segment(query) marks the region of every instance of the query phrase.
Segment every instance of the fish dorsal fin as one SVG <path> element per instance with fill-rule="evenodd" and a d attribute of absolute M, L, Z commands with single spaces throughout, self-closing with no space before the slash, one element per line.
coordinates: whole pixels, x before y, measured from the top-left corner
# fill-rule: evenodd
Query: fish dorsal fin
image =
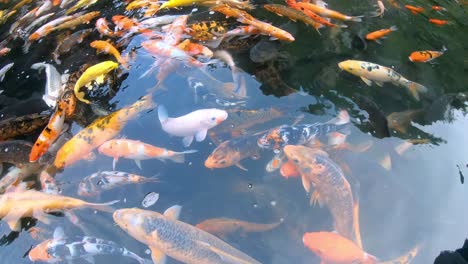
<path fill-rule="evenodd" d="M 55 228 L 53 235 L 53 239 L 55 240 L 59 240 L 65 238 L 65 234 L 63 228 L 60 226 L 59 226 Z"/>
<path fill-rule="evenodd" d="M 166 256 L 162 251 L 157 248 L 153 247 L 150 247 L 152 260 L 155 264 L 165 264 L 166 262 Z"/>
<path fill-rule="evenodd" d="M 178 205 L 174 205 L 166 210 L 163 215 L 169 219 L 173 220 L 177 220 L 179 217 L 182 207 L 183 206 Z"/>

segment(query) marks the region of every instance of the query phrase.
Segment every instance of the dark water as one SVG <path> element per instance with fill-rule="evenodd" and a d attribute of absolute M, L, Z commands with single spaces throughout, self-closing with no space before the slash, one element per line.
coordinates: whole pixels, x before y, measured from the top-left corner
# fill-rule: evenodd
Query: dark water
<path fill-rule="evenodd" d="M 416 16 L 404 9 L 397 9 L 384 1 L 387 10 L 383 18 L 364 18 L 362 23 L 346 23 L 349 27 L 343 30 L 324 28 L 319 35 L 311 28 L 268 13 L 260 7 L 250 12 L 256 17 L 292 32 L 296 39 L 293 43 L 274 42 L 273 58 L 263 63 L 254 63 L 249 56 L 250 46 L 230 49 L 235 61 L 244 72 L 249 93 L 244 109 L 259 109 L 265 107 L 289 107 L 293 116 L 303 114 L 302 123 L 324 122 L 334 117 L 341 108 L 347 110 L 352 117 L 353 126 L 347 140 L 353 144 L 372 142 L 372 148 L 359 154 L 344 150 L 337 155 L 351 170 L 350 182 L 359 182 L 360 219 L 361 233 L 365 250 L 383 260 L 394 259 L 418 244 L 424 245 L 413 263 L 431 263 L 441 250 L 458 248 L 468 233 L 468 219 L 466 185 L 461 184 L 457 164 L 463 173 L 467 173 L 466 130 L 467 68 L 466 57 L 468 37 L 466 7 L 454 1 L 406 1 L 400 3 L 429 8 L 433 5 L 442 5 L 449 10 L 439 15 L 432 11 Z M 160 194 L 159 202 L 149 209 L 161 212 L 175 204 L 183 205 L 181 220 L 193 225 L 208 218 L 226 217 L 261 223 L 269 223 L 284 219 L 284 223 L 272 231 L 243 235 L 231 234 L 226 241 L 263 263 L 319 263 L 320 259 L 302 245 L 303 232 L 333 230 L 333 219 L 326 208 L 309 206 L 308 198 L 298 178 L 284 179 L 278 172 L 268 173 L 264 168 L 274 153 L 264 150 L 258 160 L 245 159 L 242 164 L 248 171 L 233 167 L 211 170 L 204 167 L 204 161 L 216 146 L 208 139 L 191 145 L 199 153 L 188 155 L 184 164 L 152 160 L 142 161 L 142 171 L 130 160 L 120 159 L 116 169 L 145 176 L 159 175 L 161 183 L 127 186 L 103 193 L 98 197 L 84 200 L 99 202 L 121 199 L 116 208 L 139 207 L 145 194 L 154 191 Z M 56 46 L 53 33 L 40 43 L 35 43 L 27 55 L 21 53 L 21 41 L 10 42 L 11 53 L 0 59 L 2 65 L 15 61 L 15 66 L 8 72 L 0 87 L 5 90 L 0 96 L 3 114 L 14 115 L 39 112 L 47 108 L 40 99 L 44 90 L 45 76 L 29 69 L 32 63 L 43 61 L 54 64 L 50 53 Z M 390 84 L 368 87 L 358 78 L 340 70 L 336 63 L 348 59 L 364 60 L 391 67 L 407 78 L 425 85 L 429 90 L 418 103 L 404 89 Z M 192 70 L 183 66 L 171 73 L 163 83 L 168 90 L 155 95 L 154 100 L 168 109 L 170 116 L 179 116 L 200 108 L 219 107 L 210 101 L 194 100 L 194 94 L 186 80 Z M 156 83 L 154 77 L 138 78 L 154 61 L 143 49 L 138 49 L 136 58 L 114 97 L 101 99 L 100 104 L 116 109 L 132 104 Z M 145 246 L 134 240 L 113 224 L 112 215 L 84 209 L 76 212 L 89 235 L 112 240 L 147 258 Z M 155 110 L 130 121 L 119 135 L 174 150 L 183 150 L 181 139 L 170 136 L 161 130 Z M 62 183 L 63 194 L 77 198 L 77 185 L 82 178 L 100 170 L 112 170 L 111 158 L 98 155 L 93 162 L 81 161 L 57 174 L 56 179 Z M 29 263 L 24 254 L 41 240 L 34 240 L 24 231 L 19 234 L 11 233 L 4 222 L 0 222 L 2 248 L 0 256 L 12 263 Z M 92 64 L 111 58 L 104 55 L 97 56 L 88 46 L 90 41 L 100 38 L 96 32 L 61 58 L 63 64 L 57 66 L 58 72 L 74 71 L 84 63 Z M 421 109 L 421 113 L 404 133 L 386 129 L 380 117 L 396 112 Z M 372 1 L 330 1 L 329 8 L 355 15 L 367 14 L 374 10 Z M 407 58 L 414 50 L 439 50 L 444 44 L 449 50 L 432 64 L 413 64 Z M 63 226 L 69 236 L 85 234 L 65 218 L 59 216 L 49 226 L 39 222 L 35 226 L 45 231 L 45 238 L 51 237 L 55 226 Z M 400 29 L 392 34 L 382 44 L 362 42 L 366 33 L 394 25 Z M 102 10 L 105 17 L 123 13 L 124 7 L 120 1 L 104 1 L 90 9 Z M 401 156 L 393 149 L 407 139 L 429 139 L 423 144 L 414 145 Z M 221 81 L 231 81 L 230 68 L 217 66 L 208 72 Z M 96 258 L 96 263 L 135 263 L 132 259 L 102 256 Z M 255 128 L 254 132 L 293 122 L 286 117 L 275 123 L 267 123 Z M 427 22 L 428 16 L 450 20 L 454 24 L 440 27 Z M 209 20 L 209 15 L 205 8 L 199 8 L 191 20 Z M 137 35 L 126 47 L 123 54 L 138 46 L 144 38 Z M 392 159 L 391 170 L 384 169 L 378 162 L 388 154 Z M 7 29 L 16 16 L 1 27 L 3 39 L 7 38 Z M 306 92 L 286 94 L 285 86 Z M 70 130 L 76 134 L 82 127 L 73 123 Z M 270 42 L 263 36 L 251 42 Z M 189 13 L 191 7 L 173 13 Z M 258 78 L 265 70 L 267 78 Z M 285 85 L 278 85 L 278 77 Z M 171 258 L 167 263 L 178 263 Z"/>

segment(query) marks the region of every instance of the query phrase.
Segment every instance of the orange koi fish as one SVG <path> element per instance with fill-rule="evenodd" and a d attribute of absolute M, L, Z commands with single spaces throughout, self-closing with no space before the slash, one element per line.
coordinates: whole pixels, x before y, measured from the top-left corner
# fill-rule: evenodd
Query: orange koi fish
<path fill-rule="evenodd" d="M 405 5 L 405 9 L 406 7 L 413 15 L 417 15 L 425 11 L 426 10 L 422 7 L 418 7 L 420 6 L 416 7 L 411 5 Z"/>
<path fill-rule="evenodd" d="M 239 232 L 242 234 L 256 232 L 263 232 L 271 230 L 275 228 L 281 224 L 281 221 L 275 223 L 265 224 L 256 223 L 243 221 L 241 220 L 226 218 L 211 218 L 198 223 L 195 227 L 222 238 L 230 234 L 235 232 Z"/>
<path fill-rule="evenodd" d="M 122 57 L 118 50 L 110 43 L 111 42 L 106 41 L 97 40 L 90 43 L 90 47 L 97 49 L 98 52 L 101 52 L 113 55 L 118 62 L 125 68 L 128 69 L 128 66 L 127 59 Z"/>
<path fill-rule="evenodd" d="M 119 201 L 114 201 L 100 204 L 84 202 L 85 201 L 69 197 L 53 194 L 48 194 L 33 190 L 27 190 L 25 191 L 9 192 L 1 196 L 0 201 L 0 218 L 7 223 L 11 230 L 15 231 L 19 231 L 21 227 L 20 219 L 24 217 L 33 217 L 44 223 L 49 223 L 50 221 L 47 217 L 47 213 L 56 212 L 61 212 L 72 209 L 86 207 L 90 207 L 97 210 L 111 212 L 114 210 L 109 206 Z"/>
<path fill-rule="evenodd" d="M 430 62 L 435 59 L 443 55 L 447 50 L 447 49 L 444 45 L 443 48 L 439 51 L 431 51 L 427 50 L 423 51 L 416 51 L 410 54 L 409 59 L 412 62 L 420 62 L 424 63 L 426 62 Z"/>
<path fill-rule="evenodd" d="M 309 233 L 304 233 L 302 240 L 305 246 L 321 258 L 321 263 L 347 264 L 351 263 L 372 264 L 379 262 L 376 257 L 365 252 L 352 241 L 334 232 L 311 232 Z"/>
<path fill-rule="evenodd" d="M 199 55 L 203 56 L 207 58 L 211 58 L 213 56 L 213 52 L 208 48 L 198 43 L 191 42 L 189 39 L 186 39 L 176 46 L 179 48 L 183 50 L 191 56 L 199 56 Z"/>
<path fill-rule="evenodd" d="M 181 152 L 177 152 L 163 148 L 161 148 L 135 140 L 121 139 L 113 139 L 105 142 L 98 148 L 99 153 L 103 154 L 107 156 L 113 157 L 113 168 L 115 171 L 115 167 L 118 160 L 121 157 L 129 159 L 133 159 L 139 168 L 141 168 L 141 160 L 154 159 L 164 160 L 168 159 L 174 162 L 179 163 L 184 163 L 185 159 L 184 155 L 190 153 L 194 153 L 198 151 L 194 150 L 189 150 Z"/>
<path fill-rule="evenodd" d="M 79 132 L 70 140 L 63 145 L 58 152 L 54 161 L 54 165 L 58 168 L 62 168 L 70 165 L 81 159 L 103 143 L 117 135 L 128 121 L 136 117 L 139 113 L 152 107 L 153 105 L 151 96 L 148 95 L 143 97 L 132 105 L 116 111 L 104 117 L 98 119 L 84 129 Z"/>
<path fill-rule="evenodd" d="M 51 117 L 47 125 L 41 133 L 34 144 L 31 150 L 29 157 L 30 162 L 35 162 L 45 153 L 46 153 L 49 148 L 55 141 L 59 136 L 64 126 L 65 116 L 65 111 L 58 104 L 56 111 Z"/>
<path fill-rule="evenodd" d="M 394 31 L 396 31 L 399 29 L 395 26 L 392 26 L 391 28 L 378 30 L 367 34 L 366 37 L 367 40 L 371 40 L 375 41 L 380 44 L 380 43 L 379 39 L 384 38 L 389 34 Z"/>
<path fill-rule="evenodd" d="M 292 8 L 302 12 L 317 22 L 323 25 L 330 27 L 341 27 L 345 28 L 348 26 L 344 25 L 337 25 L 330 22 L 326 19 L 318 15 L 309 9 L 306 8 L 302 6 L 300 6 L 296 0 L 287 0 L 286 3 Z"/>
<path fill-rule="evenodd" d="M 74 18 L 59 25 L 55 28 L 54 27 L 54 31 L 57 31 L 65 29 L 73 29 L 78 26 L 82 24 L 87 24 L 92 20 L 100 15 L 100 11 L 94 11 L 78 16 L 74 16 Z"/>
<path fill-rule="evenodd" d="M 452 22 L 445 20 L 436 19 L 430 18 L 429 21 L 430 23 L 441 26 L 449 24 L 453 23 Z"/>
<path fill-rule="evenodd" d="M 232 17 L 237 18 L 238 21 L 242 23 L 251 25 L 255 27 L 263 33 L 263 34 L 268 35 L 274 38 L 291 42 L 295 40 L 293 36 L 288 32 L 279 28 L 273 26 L 267 23 L 256 19 L 245 11 L 236 8 L 232 8 L 226 5 L 220 5 L 211 9 L 221 13 L 228 17 Z"/>
<path fill-rule="evenodd" d="M 0 49 L 0 57 L 3 56 L 7 55 L 10 51 L 11 49 L 7 47 L 3 47 L 5 48 Z"/>
<path fill-rule="evenodd" d="M 139 9 L 147 6 L 150 5 L 151 2 L 147 0 L 136 0 L 131 2 L 124 8 L 128 11 L 136 9 Z"/>
<path fill-rule="evenodd" d="M 362 22 L 361 16 L 349 16 L 333 10 L 322 7 L 312 3 L 301 2 L 297 2 L 297 5 L 304 8 L 316 13 L 317 14 L 322 16 L 336 19 L 345 21 Z"/>
<path fill-rule="evenodd" d="M 178 47 L 169 44 L 163 41 L 157 40 L 147 40 L 142 42 L 141 46 L 142 45 L 144 49 L 157 56 L 162 56 L 160 57 L 175 59 L 189 63 L 194 66 L 198 66 L 199 67 L 204 65 L 203 63 L 194 58 Z"/>
<path fill-rule="evenodd" d="M 330 159 L 325 151 L 318 149 L 314 149 L 303 146 L 287 145 L 283 150 L 288 159 L 293 162 L 300 173 L 304 189 L 309 193 L 313 185 L 314 187 L 314 192 L 311 196 L 311 203 L 313 204 L 317 202 L 321 205 L 326 205 L 334 219 L 334 225 L 338 233 L 343 236 L 356 242 L 358 246 L 362 248 L 359 224 L 359 206 L 357 200 L 354 199 L 351 187 L 340 167 Z"/>
<path fill-rule="evenodd" d="M 439 6 L 433 5 L 431 8 L 432 10 L 437 11 L 447 11 L 447 9 L 441 6 Z"/>
<path fill-rule="evenodd" d="M 96 25 L 95 26 L 98 31 L 101 35 L 101 36 L 105 36 L 114 37 L 115 35 L 115 33 L 109 28 L 107 20 L 104 18 L 100 18 L 96 21 Z"/>
<path fill-rule="evenodd" d="M 303 22 L 304 23 L 311 26 L 316 29 L 319 34 L 321 33 L 317 30 L 323 25 L 317 22 L 305 13 L 293 8 L 282 5 L 274 4 L 266 4 L 268 5 L 264 5 L 264 8 L 269 11 L 274 13 L 280 16 L 284 16 L 294 21 L 298 20 Z"/>
<path fill-rule="evenodd" d="M 63 16 L 65 17 L 61 17 L 49 22 L 42 26 L 30 35 L 28 39 L 31 42 L 39 39 L 47 35 L 53 31 L 57 25 L 59 25 L 74 18 L 73 16 Z"/>
<path fill-rule="evenodd" d="M 181 40 L 185 30 L 188 18 L 188 15 L 183 15 L 176 18 L 173 23 L 168 26 L 167 32 L 164 36 L 162 40 L 169 44 L 174 46 L 178 44 Z"/>
<path fill-rule="evenodd" d="M 146 17 L 152 17 L 155 13 L 159 11 L 160 7 L 160 5 L 156 3 L 153 3 L 149 5 L 146 10 L 143 16 Z"/>

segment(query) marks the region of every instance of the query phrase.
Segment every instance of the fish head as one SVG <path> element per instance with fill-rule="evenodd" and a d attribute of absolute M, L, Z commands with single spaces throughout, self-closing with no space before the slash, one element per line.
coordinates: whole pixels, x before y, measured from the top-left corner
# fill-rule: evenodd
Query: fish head
<path fill-rule="evenodd" d="M 339 68 L 348 72 L 355 75 L 360 75 L 360 74 L 363 70 L 361 61 L 351 60 L 348 60 L 338 63 Z"/>
<path fill-rule="evenodd" d="M 49 239 L 39 244 L 30 250 L 28 254 L 30 260 L 34 262 L 38 261 L 47 262 L 52 261 L 53 257 L 49 255 L 49 249 L 53 240 Z"/>
<path fill-rule="evenodd" d="M 240 152 L 229 146 L 229 141 L 225 141 L 216 148 L 210 156 L 206 159 L 205 163 L 205 167 L 212 169 L 215 168 L 225 168 L 234 165 L 240 161 L 241 157 Z"/>
<path fill-rule="evenodd" d="M 331 234 L 333 234 L 334 233 L 324 232 L 311 232 L 309 233 L 304 233 L 302 240 L 305 247 L 306 247 L 312 251 L 318 256 L 323 259 L 323 258 L 327 258 L 325 257 L 330 254 L 329 249 L 328 251 L 326 246 L 330 244 L 330 240 L 333 240 Z"/>
<path fill-rule="evenodd" d="M 228 118 L 228 114 L 226 111 L 218 109 L 212 108 L 214 109 L 204 109 L 203 117 L 202 118 L 200 122 L 204 127 L 209 128 L 216 127 L 214 126 L 218 125 Z"/>
<path fill-rule="evenodd" d="M 118 146 L 118 143 L 114 140 L 109 140 L 105 142 L 98 147 L 98 152 L 101 154 L 112 157 L 116 150 Z"/>
<path fill-rule="evenodd" d="M 320 149 L 316 149 L 303 146 L 299 145 L 288 145 L 283 148 L 284 153 L 288 158 L 296 167 L 299 171 L 304 172 L 311 172 L 315 174 L 319 174 L 323 173 L 327 169 L 325 164 L 323 162 L 322 156 L 328 157 L 328 154 L 324 151 Z"/>
<path fill-rule="evenodd" d="M 164 216 L 156 212 L 152 211 L 143 210 L 138 208 L 128 208 L 126 209 L 122 209 L 116 210 L 113 214 L 113 218 L 116 224 L 131 236 L 140 241 L 144 243 L 150 238 L 148 237 L 157 238 L 157 226 L 149 223 L 158 218 L 163 218 Z"/>

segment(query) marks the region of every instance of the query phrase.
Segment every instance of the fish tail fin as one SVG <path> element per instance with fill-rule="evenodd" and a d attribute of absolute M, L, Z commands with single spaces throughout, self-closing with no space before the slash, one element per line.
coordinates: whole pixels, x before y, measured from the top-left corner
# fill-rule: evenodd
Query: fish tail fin
<path fill-rule="evenodd" d="M 31 45 L 31 42 L 30 41 L 26 41 L 22 48 L 23 53 L 26 54 L 29 52 L 29 49 Z"/>
<path fill-rule="evenodd" d="M 320 7 L 326 8 L 328 5 L 325 1 L 319 0 L 318 0 L 315 2 L 315 6 L 316 5 Z"/>
<path fill-rule="evenodd" d="M 339 24 L 338 27 L 343 28 L 348 28 L 348 26 L 344 24 Z"/>
<path fill-rule="evenodd" d="M 380 260 L 376 257 L 372 255 L 365 252 L 364 254 L 363 261 L 362 263 L 365 264 L 372 264 L 380 262 L 378 261 Z"/>
<path fill-rule="evenodd" d="M 358 22 L 362 22 L 362 17 L 364 16 L 351 16 L 349 21 Z"/>
<path fill-rule="evenodd" d="M 94 203 L 87 203 L 87 206 L 96 210 L 107 212 L 113 212 L 115 209 L 112 207 L 110 206 L 117 203 L 121 201 L 119 200 L 115 200 L 105 203 L 98 203 L 100 204 Z"/>
<path fill-rule="evenodd" d="M 158 108 L 158 118 L 161 124 L 168 120 L 168 114 L 167 109 L 163 106 L 165 105 L 160 105 Z"/>
<path fill-rule="evenodd" d="M 175 153 L 170 159 L 174 162 L 179 163 L 184 163 L 185 161 L 185 154 L 195 153 L 199 151 L 196 150 L 186 150 L 188 151 L 179 152 Z"/>
<path fill-rule="evenodd" d="M 363 248 L 361 236 L 360 232 L 359 217 L 359 200 L 356 196 L 354 200 L 353 213 L 353 217 L 354 221 L 353 221 L 355 236 L 354 234 L 356 241 L 357 245 L 362 249 Z"/>
<path fill-rule="evenodd" d="M 393 31 L 397 31 L 398 29 L 398 27 L 394 25 L 390 27 L 390 30 Z"/>
<path fill-rule="evenodd" d="M 441 50 L 442 53 L 446 52 L 448 50 L 445 45 L 444 45 Z"/>
<path fill-rule="evenodd" d="M 420 98 L 419 94 L 421 93 L 425 93 L 429 90 L 426 87 L 420 84 L 415 82 L 410 81 L 405 85 L 406 87 L 414 98 L 418 101 L 420 100 Z"/>

